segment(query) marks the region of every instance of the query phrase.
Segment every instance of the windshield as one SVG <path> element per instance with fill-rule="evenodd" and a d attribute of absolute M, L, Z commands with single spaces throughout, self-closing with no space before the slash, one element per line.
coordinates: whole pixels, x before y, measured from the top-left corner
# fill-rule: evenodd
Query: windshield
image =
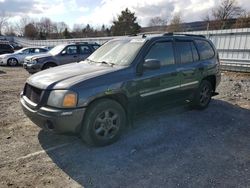
<path fill-rule="evenodd" d="M 59 45 L 53 48 L 49 51 L 50 54 L 55 55 L 59 54 L 65 47 L 65 45 Z"/>
<path fill-rule="evenodd" d="M 145 42 L 145 40 L 143 39 L 132 39 L 126 40 L 122 39 L 124 40 L 113 40 L 108 42 L 96 50 L 88 59 L 89 60 L 93 62 L 102 63 L 102 62 L 107 63 L 113 64 L 114 65 L 118 65 L 125 66 L 131 64 L 136 55 Z"/>
<path fill-rule="evenodd" d="M 21 53 L 25 53 L 23 52 L 27 49 L 26 48 L 22 48 L 22 49 L 15 51 L 15 54 Z"/>

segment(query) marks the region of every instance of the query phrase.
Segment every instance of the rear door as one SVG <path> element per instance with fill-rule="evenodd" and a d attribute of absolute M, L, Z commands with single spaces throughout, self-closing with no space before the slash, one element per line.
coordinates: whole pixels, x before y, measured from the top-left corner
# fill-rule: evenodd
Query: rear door
<path fill-rule="evenodd" d="M 150 48 L 146 55 L 145 54 L 144 60 L 149 59 L 156 59 L 160 61 L 161 65 L 160 69 L 156 70 L 144 70 L 143 75 L 138 78 L 139 101 L 141 110 L 145 110 L 145 109 L 158 107 L 172 102 L 178 99 L 179 92 L 180 78 L 177 70 L 178 66 L 175 62 L 175 56 L 173 46 L 173 42 L 170 40 L 166 41 L 158 41 L 153 44 Z"/>
<path fill-rule="evenodd" d="M 86 59 L 92 52 L 92 50 L 89 45 L 79 45 L 79 61 L 82 61 Z"/>
<path fill-rule="evenodd" d="M 181 86 L 180 84 L 181 96 L 183 98 L 188 99 L 193 96 L 192 95 L 193 93 L 198 87 L 202 72 L 202 68 L 200 66 L 199 58 L 197 50 L 195 45 L 193 41 L 191 40 L 176 39 L 175 43 L 175 47 L 177 54 L 178 52 L 178 57 L 177 61 L 181 66 L 177 69 L 180 74 Z"/>

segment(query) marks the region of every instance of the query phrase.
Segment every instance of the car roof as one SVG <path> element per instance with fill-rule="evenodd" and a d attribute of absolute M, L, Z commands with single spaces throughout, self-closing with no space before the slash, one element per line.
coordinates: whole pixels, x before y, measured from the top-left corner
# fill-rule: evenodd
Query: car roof
<path fill-rule="evenodd" d="M 135 40 L 144 39 L 146 41 L 152 40 L 156 40 L 164 38 L 169 39 L 169 38 L 173 38 L 190 39 L 200 39 L 207 40 L 205 36 L 201 35 L 186 34 L 172 33 L 166 33 L 162 34 L 150 34 L 148 35 L 144 34 L 136 35 L 121 37 L 114 39 L 115 40 Z"/>

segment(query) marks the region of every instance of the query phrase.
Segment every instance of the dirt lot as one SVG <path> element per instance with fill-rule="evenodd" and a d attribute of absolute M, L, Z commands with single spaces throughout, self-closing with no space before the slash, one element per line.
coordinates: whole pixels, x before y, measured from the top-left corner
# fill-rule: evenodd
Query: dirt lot
<path fill-rule="evenodd" d="M 101 148 L 89 148 L 76 137 L 58 135 L 40 130 L 22 113 L 19 101 L 19 94 L 28 75 L 21 67 L 14 68 L 0 67 L 0 187 L 108 187 L 179 187 L 250 187 L 250 75 L 234 73 L 223 73 L 222 81 L 219 89 L 220 95 L 213 99 L 208 109 L 201 111 L 191 110 L 185 106 L 157 112 L 152 115 L 144 115 L 137 118 L 134 127 L 127 130 L 121 139 L 113 145 Z"/>

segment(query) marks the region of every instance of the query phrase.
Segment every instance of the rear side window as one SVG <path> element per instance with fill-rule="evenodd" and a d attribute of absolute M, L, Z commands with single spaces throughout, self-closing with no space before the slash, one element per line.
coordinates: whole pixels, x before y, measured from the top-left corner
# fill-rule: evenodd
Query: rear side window
<path fill-rule="evenodd" d="M 193 62 L 193 56 L 192 51 L 191 42 L 187 41 L 183 41 L 179 42 L 180 41 L 176 42 L 176 45 L 180 60 L 181 63 L 189 63 Z"/>
<path fill-rule="evenodd" d="M 198 50 L 200 55 L 200 59 L 202 60 L 206 60 L 211 58 L 214 57 L 215 54 L 213 49 L 211 45 L 206 41 L 204 40 L 195 40 L 195 41 L 197 45 Z"/>
<path fill-rule="evenodd" d="M 174 64 L 175 62 L 174 55 L 173 46 L 172 42 L 156 42 L 151 48 L 145 58 L 146 59 L 156 59 L 160 61 L 161 62 L 161 66 L 165 66 L 167 65 Z"/>
<path fill-rule="evenodd" d="M 87 54 L 91 53 L 91 51 L 89 47 L 90 46 L 85 45 L 81 45 L 80 48 L 80 54 Z"/>

